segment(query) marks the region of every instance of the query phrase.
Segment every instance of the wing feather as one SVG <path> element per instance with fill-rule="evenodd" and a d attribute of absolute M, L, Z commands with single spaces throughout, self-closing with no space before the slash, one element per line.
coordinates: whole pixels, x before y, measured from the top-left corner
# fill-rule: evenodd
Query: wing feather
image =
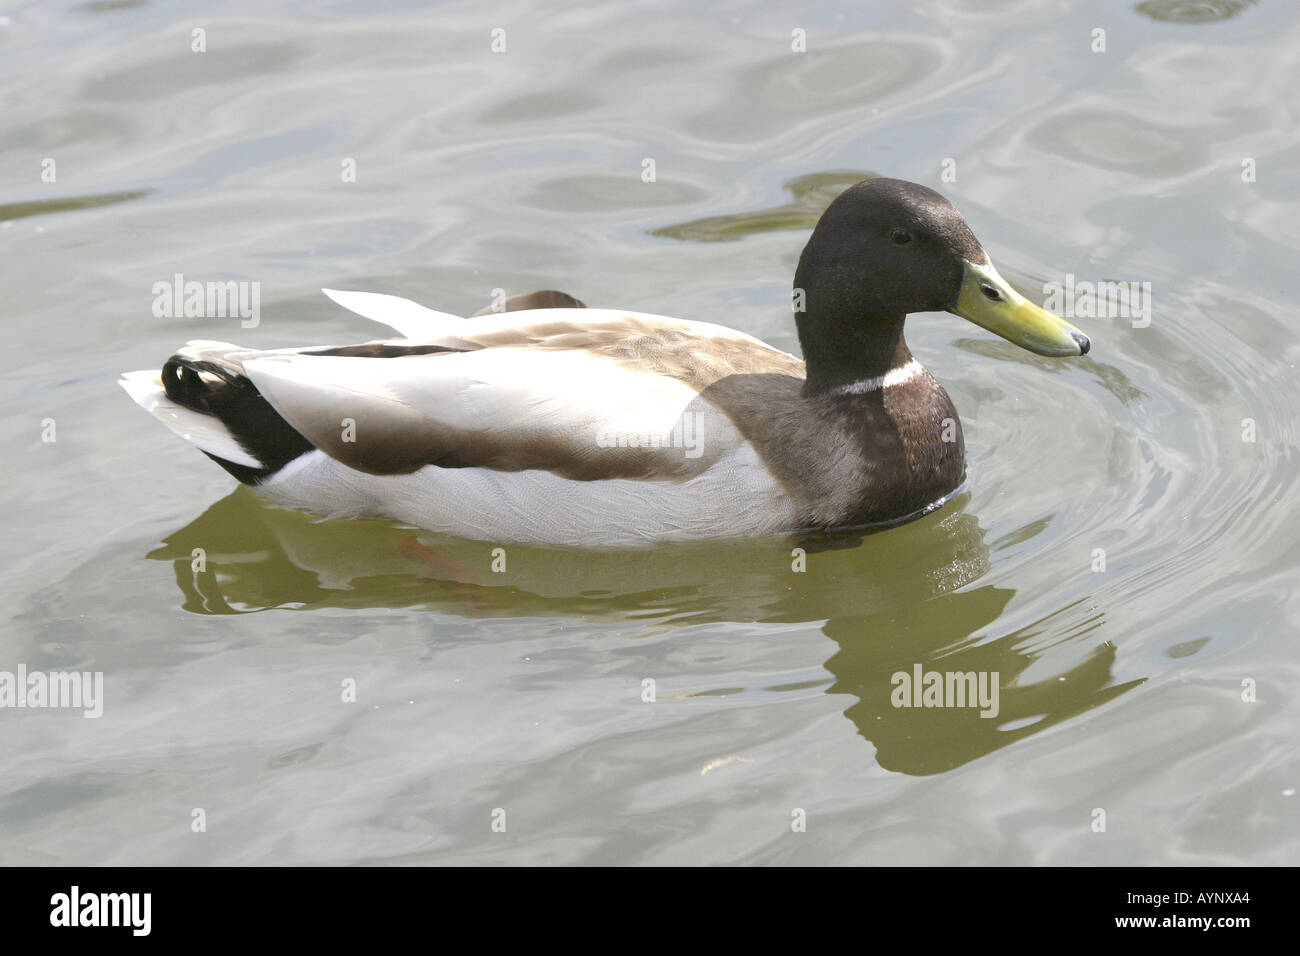
<path fill-rule="evenodd" d="M 326 289 L 321 289 L 323 293 L 336 303 L 353 312 L 395 329 L 408 339 L 422 341 L 453 332 L 456 325 L 464 322 L 463 318 L 450 314 L 433 310 L 407 299 L 387 294 Z"/>
<path fill-rule="evenodd" d="M 335 302 L 408 335 L 411 349 L 396 341 L 378 349 L 291 349 L 230 354 L 279 414 L 321 451 L 351 467 L 374 474 L 408 473 L 428 464 L 510 471 L 542 469 L 580 480 L 623 478 L 687 481 L 744 443 L 742 431 L 727 413 L 701 395 L 721 379 L 748 376 L 803 380 L 803 362 L 733 328 L 654 315 L 606 309 L 550 308 L 459 319 L 393 296 L 324 290 Z"/>
<path fill-rule="evenodd" d="M 244 361 L 245 372 L 275 409 L 314 445 L 347 465 L 371 473 L 406 473 L 428 464 L 513 471 L 540 468 L 583 481 L 617 477 L 686 480 L 744 441 L 732 423 L 687 384 L 674 378 L 635 372 L 607 358 L 584 351 L 550 351 L 521 348 L 494 348 L 458 353 L 414 355 L 393 360 L 280 353 Z"/>

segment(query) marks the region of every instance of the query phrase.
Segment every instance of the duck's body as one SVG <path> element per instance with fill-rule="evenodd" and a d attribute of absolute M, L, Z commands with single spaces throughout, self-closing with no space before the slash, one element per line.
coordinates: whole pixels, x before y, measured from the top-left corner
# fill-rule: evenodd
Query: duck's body
<path fill-rule="evenodd" d="M 587 309 L 563 294 L 545 293 L 508 304 L 512 311 L 461 319 L 388 296 L 329 292 L 338 303 L 397 329 L 407 337 L 347 347 L 249 351 L 225 343 L 193 342 L 157 372 L 128 373 L 122 382 L 138 403 L 273 503 L 333 516 L 384 516 L 411 525 L 483 540 L 617 546 L 661 540 L 740 536 L 898 522 L 936 507 L 955 491 L 964 475 L 963 443 L 955 409 L 940 384 L 911 356 L 902 337 L 903 316 L 876 285 L 871 292 L 886 312 L 865 325 L 852 314 L 856 297 L 825 277 L 839 264 L 819 253 L 820 224 L 799 266 L 812 309 L 799 317 L 801 340 L 813 366 L 726 326 L 618 310 Z M 980 281 L 997 274 L 976 263 Z"/>
<path fill-rule="evenodd" d="M 425 312 L 404 300 L 358 293 L 332 293 L 337 300 L 375 319 L 387 314 L 412 336 L 354 347 L 251 351 L 222 343 L 192 342 L 159 373 L 130 373 L 126 380 L 138 401 L 276 504 L 339 517 L 379 515 L 424 528 L 487 540 L 616 545 L 656 540 L 761 535 L 794 529 L 883 523 L 921 511 L 945 498 L 962 479 L 962 440 L 942 441 L 945 421 L 953 428 L 957 416 L 944 390 L 914 359 L 886 379 L 807 396 L 804 362 L 735 330 L 705 323 L 613 310 L 549 309 L 463 319 Z M 283 419 L 302 440 L 297 446 L 267 420 Z M 221 402 L 221 391 L 251 399 Z M 253 389 L 267 404 L 252 402 Z"/>

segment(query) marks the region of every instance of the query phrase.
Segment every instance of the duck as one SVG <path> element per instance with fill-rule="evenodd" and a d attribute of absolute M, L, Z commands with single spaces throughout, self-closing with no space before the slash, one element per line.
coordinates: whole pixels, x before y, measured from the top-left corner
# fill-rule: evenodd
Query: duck
<path fill-rule="evenodd" d="M 940 509 L 965 483 L 965 449 L 960 419 L 945 389 L 908 349 L 903 330 L 908 314 L 948 311 L 1039 356 L 1072 357 L 1088 353 L 1090 338 L 1065 320 L 1025 299 L 999 274 L 964 218 L 942 194 L 919 184 L 880 176 L 849 187 L 829 204 L 806 242 L 796 268 L 792 301 L 801 359 L 727 325 L 619 309 L 591 308 L 567 293 L 549 290 L 516 296 L 467 319 L 383 293 L 323 289 L 332 301 L 399 334 L 358 344 L 260 350 L 209 340 L 190 341 L 157 369 L 123 373 L 120 383 L 137 404 L 268 502 L 330 518 L 383 518 L 410 527 L 483 541 L 582 547 L 632 547 L 659 542 L 891 527 Z"/>

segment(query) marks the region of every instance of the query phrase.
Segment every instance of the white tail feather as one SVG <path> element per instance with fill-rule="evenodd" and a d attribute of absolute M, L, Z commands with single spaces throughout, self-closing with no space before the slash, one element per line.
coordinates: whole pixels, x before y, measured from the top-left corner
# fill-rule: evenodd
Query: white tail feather
<path fill-rule="evenodd" d="M 157 370 L 142 370 L 123 373 L 119 383 L 133 400 L 181 438 L 200 449 L 226 461 L 254 468 L 265 468 L 264 464 L 249 454 L 226 429 L 219 419 L 177 405 L 168 399 Z"/>

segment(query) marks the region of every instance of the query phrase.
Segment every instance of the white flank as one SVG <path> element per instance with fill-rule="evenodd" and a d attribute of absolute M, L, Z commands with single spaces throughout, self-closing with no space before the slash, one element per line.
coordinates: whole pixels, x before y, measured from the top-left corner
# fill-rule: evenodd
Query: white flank
<path fill-rule="evenodd" d="M 596 547 L 626 547 L 650 544 L 656 541 L 758 536 L 787 531 L 797 520 L 797 509 L 778 482 L 766 470 L 754 449 L 746 442 L 701 475 L 684 482 L 628 480 L 575 481 L 544 471 L 501 472 L 475 468 L 447 469 L 429 466 L 407 475 L 371 475 L 358 472 L 316 450 L 298 458 L 254 490 L 272 503 L 334 517 L 384 516 L 408 525 L 480 540 Z"/>

